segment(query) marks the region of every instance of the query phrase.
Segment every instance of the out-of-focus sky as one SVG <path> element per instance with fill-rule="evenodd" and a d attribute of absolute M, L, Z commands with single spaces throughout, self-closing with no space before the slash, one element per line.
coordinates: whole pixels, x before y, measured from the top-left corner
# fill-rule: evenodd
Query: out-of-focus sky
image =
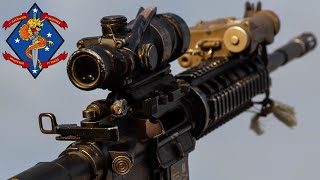
<path fill-rule="evenodd" d="M 320 155 L 319 107 L 320 97 L 319 70 L 320 64 L 318 48 L 314 52 L 294 62 L 272 74 L 273 80 L 272 97 L 278 100 L 294 106 L 297 113 L 298 126 L 292 130 L 287 128 L 271 116 L 263 123 L 266 132 L 263 136 L 258 137 L 248 129 L 252 113 L 244 113 L 196 143 L 196 150 L 190 154 L 189 165 L 191 180 L 197 179 L 212 180 L 216 179 L 225 180 L 241 179 L 248 180 L 286 180 L 319 179 Z M 79 123 L 82 118 L 82 110 L 90 103 L 95 100 L 105 98 L 108 92 L 100 90 L 85 92 L 74 87 L 69 81 L 66 71 L 66 60 L 43 71 L 36 80 L 24 69 L 4 60 L 1 55 L 0 60 L 0 173 L 1 179 L 7 178 L 28 168 L 40 161 L 50 161 L 56 158 L 66 147 L 70 143 L 56 141 L 54 135 L 44 135 L 39 131 L 37 117 L 40 112 L 51 112 L 56 115 L 58 123 Z M 158 12 L 170 12 L 178 14 L 191 26 L 199 21 L 232 16 L 242 17 L 244 8 L 244 0 L 238 1 L 226 0 L 222 1 L 202 0 L 193 1 L 177 0 L 132 0 L 128 1 L 120 0 L 115 1 L 109 0 L 45 0 L 32 1 L 28 0 L 1 0 L 0 13 L 0 25 L 6 20 L 29 10 L 35 1 L 42 10 L 67 21 L 69 26 L 67 30 L 57 29 L 66 41 L 57 53 L 65 51 L 71 53 L 76 50 L 76 43 L 81 37 L 101 35 L 100 20 L 103 16 L 119 14 L 127 16 L 129 20 L 133 19 L 140 7 L 158 6 Z M 313 0 L 282 0 L 263 1 L 263 8 L 273 10 L 279 15 L 281 22 L 281 30 L 269 51 L 287 42 L 291 38 L 305 31 L 310 31 L 320 38 L 320 20 L 319 1 Z M 9 29 L 0 31 L 0 51 L 13 53 L 5 41 L 15 27 Z M 183 70 L 174 62 L 172 72 L 177 73 Z"/>

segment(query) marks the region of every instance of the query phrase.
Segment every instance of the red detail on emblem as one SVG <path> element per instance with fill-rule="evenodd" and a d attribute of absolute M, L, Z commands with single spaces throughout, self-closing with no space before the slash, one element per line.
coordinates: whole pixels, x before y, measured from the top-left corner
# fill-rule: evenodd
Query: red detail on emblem
<path fill-rule="evenodd" d="M 42 67 L 44 68 L 48 68 L 48 67 L 57 63 L 62 60 L 65 60 L 67 58 L 68 54 L 69 53 L 63 52 L 65 53 L 62 53 L 56 57 L 52 59 L 41 63 Z"/>
<path fill-rule="evenodd" d="M 41 19 L 44 19 L 52 22 L 58 25 L 62 28 L 64 29 L 68 28 L 68 26 L 66 22 L 61 20 L 54 16 L 52 16 L 47 13 L 42 13 L 41 15 Z"/>
<path fill-rule="evenodd" d="M 6 29 L 5 30 L 14 24 L 18 22 L 22 21 L 26 19 L 29 19 L 29 14 L 27 13 L 22 13 L 22 15 L 18 16 L 15 17 L 9 20 L 4 22 L 2 28 Z"/>
<path fill-rule="evenodd" d="M 4 59 L 7 60 L 11 61 L 13 63 L 22 67 L 23 68 L 28 68 L 30 64 L 29 62 L 25 62 L 18 59 L 14 57 L 10 54 L 5 51 L 3 54 Z"/>

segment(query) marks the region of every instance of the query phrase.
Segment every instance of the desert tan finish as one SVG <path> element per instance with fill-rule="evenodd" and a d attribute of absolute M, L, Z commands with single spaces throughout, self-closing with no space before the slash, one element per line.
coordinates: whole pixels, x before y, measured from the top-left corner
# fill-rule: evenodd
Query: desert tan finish
<path fill-rule="evenodd" d="M 240 53 L 250 53 L 254 52 L 259 44 L 269 44 L 273 42 L 274 37 L 278 32 L 280 28 L 280 22 L 278 17 L 274 12 L 262 10 L 255 13 L 250 16 L 243 19 L 237 19 L 232 17 L 205 22 L 203 21 L 199 22 L 196 26 L 190 28 L 191 37 L 188 51 L 178 59 L 181 66 L 186 68 L 198 66 L 203 60 L 217 58 L 226 58 L 231 57 Z"/>

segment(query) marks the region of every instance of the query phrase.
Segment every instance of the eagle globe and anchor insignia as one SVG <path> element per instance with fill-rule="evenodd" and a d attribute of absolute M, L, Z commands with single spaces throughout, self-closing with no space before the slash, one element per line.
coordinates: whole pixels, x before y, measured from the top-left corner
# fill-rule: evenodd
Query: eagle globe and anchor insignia
<path fill-rule="evenodd" d="M 61 28 L 65 29 L 69 27 L 66 22 L 61 20 L 54 16 L 52 16 L 47 13 L 43 13 L 36 3 L 34 4 L 29 11 L 4 22 L 3 26 L 2 26 L 5 30 L 10 27 L 14 24 L 20 22 L 18 25 L 7 39 L 6 41 L 18 57 L 17 58 L 5 51 L 3 54 L 4 59 L 10 61 L 15 64 L 27 69 L 35 79 L 43 69 L 55 64 L 62 60 L 66 60 L 68 54 L 64 52 L 53 58 L 52 57 L 60 47 L 63 44 L 64 40 L 55 28 L 50 22 L 57 24 Z"/>

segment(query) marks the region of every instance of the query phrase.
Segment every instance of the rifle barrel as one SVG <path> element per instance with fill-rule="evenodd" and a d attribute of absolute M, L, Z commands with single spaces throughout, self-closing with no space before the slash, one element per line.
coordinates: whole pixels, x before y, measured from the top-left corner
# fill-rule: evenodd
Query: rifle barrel
<path fill-rule="evenodd" d="M 19 174 L 9 179 L 34 179 L 34 180 L 38 179 L 55 180 L 59 179 L 60 180 L 87 179 L 90 179 L 91 172 L 90 171 L 91 167 L 88 161 L 87 161 L 79 156 L 75 155 L 67 155 L 69 156 L 64 156 L 57 159 L 51 162 L 41 162 Z"/>
<path fill-rule="evenodd" d="M 92 143 L 83 143 L 85 144 L 77 143 L 73 143 L 56 159 L 50 162 L 41 162 L 19 174 L 9 179 L 12 180 L 40 180 L 44 179 L 49 180 L 77 180 L 101 178 L 104 174 L 105 176 L 104 170 L 106 167 L 105 161 L 106 163 L 105 157 L 99 147 Z"/>
<path fill-rule="evenodd" d="M 317 43 L 316 38 L 313 34 L 309 33 L 303 33 L 303 34 L 297 37 L 292 39 L 290 42 L 283 46 L 278 49 L 268 56 L 268 65 L 267 67 L 269 72 L 273 71 L 279 67 L 286 64 L 296 58 L 304 55 L 315 48 Z"/>

